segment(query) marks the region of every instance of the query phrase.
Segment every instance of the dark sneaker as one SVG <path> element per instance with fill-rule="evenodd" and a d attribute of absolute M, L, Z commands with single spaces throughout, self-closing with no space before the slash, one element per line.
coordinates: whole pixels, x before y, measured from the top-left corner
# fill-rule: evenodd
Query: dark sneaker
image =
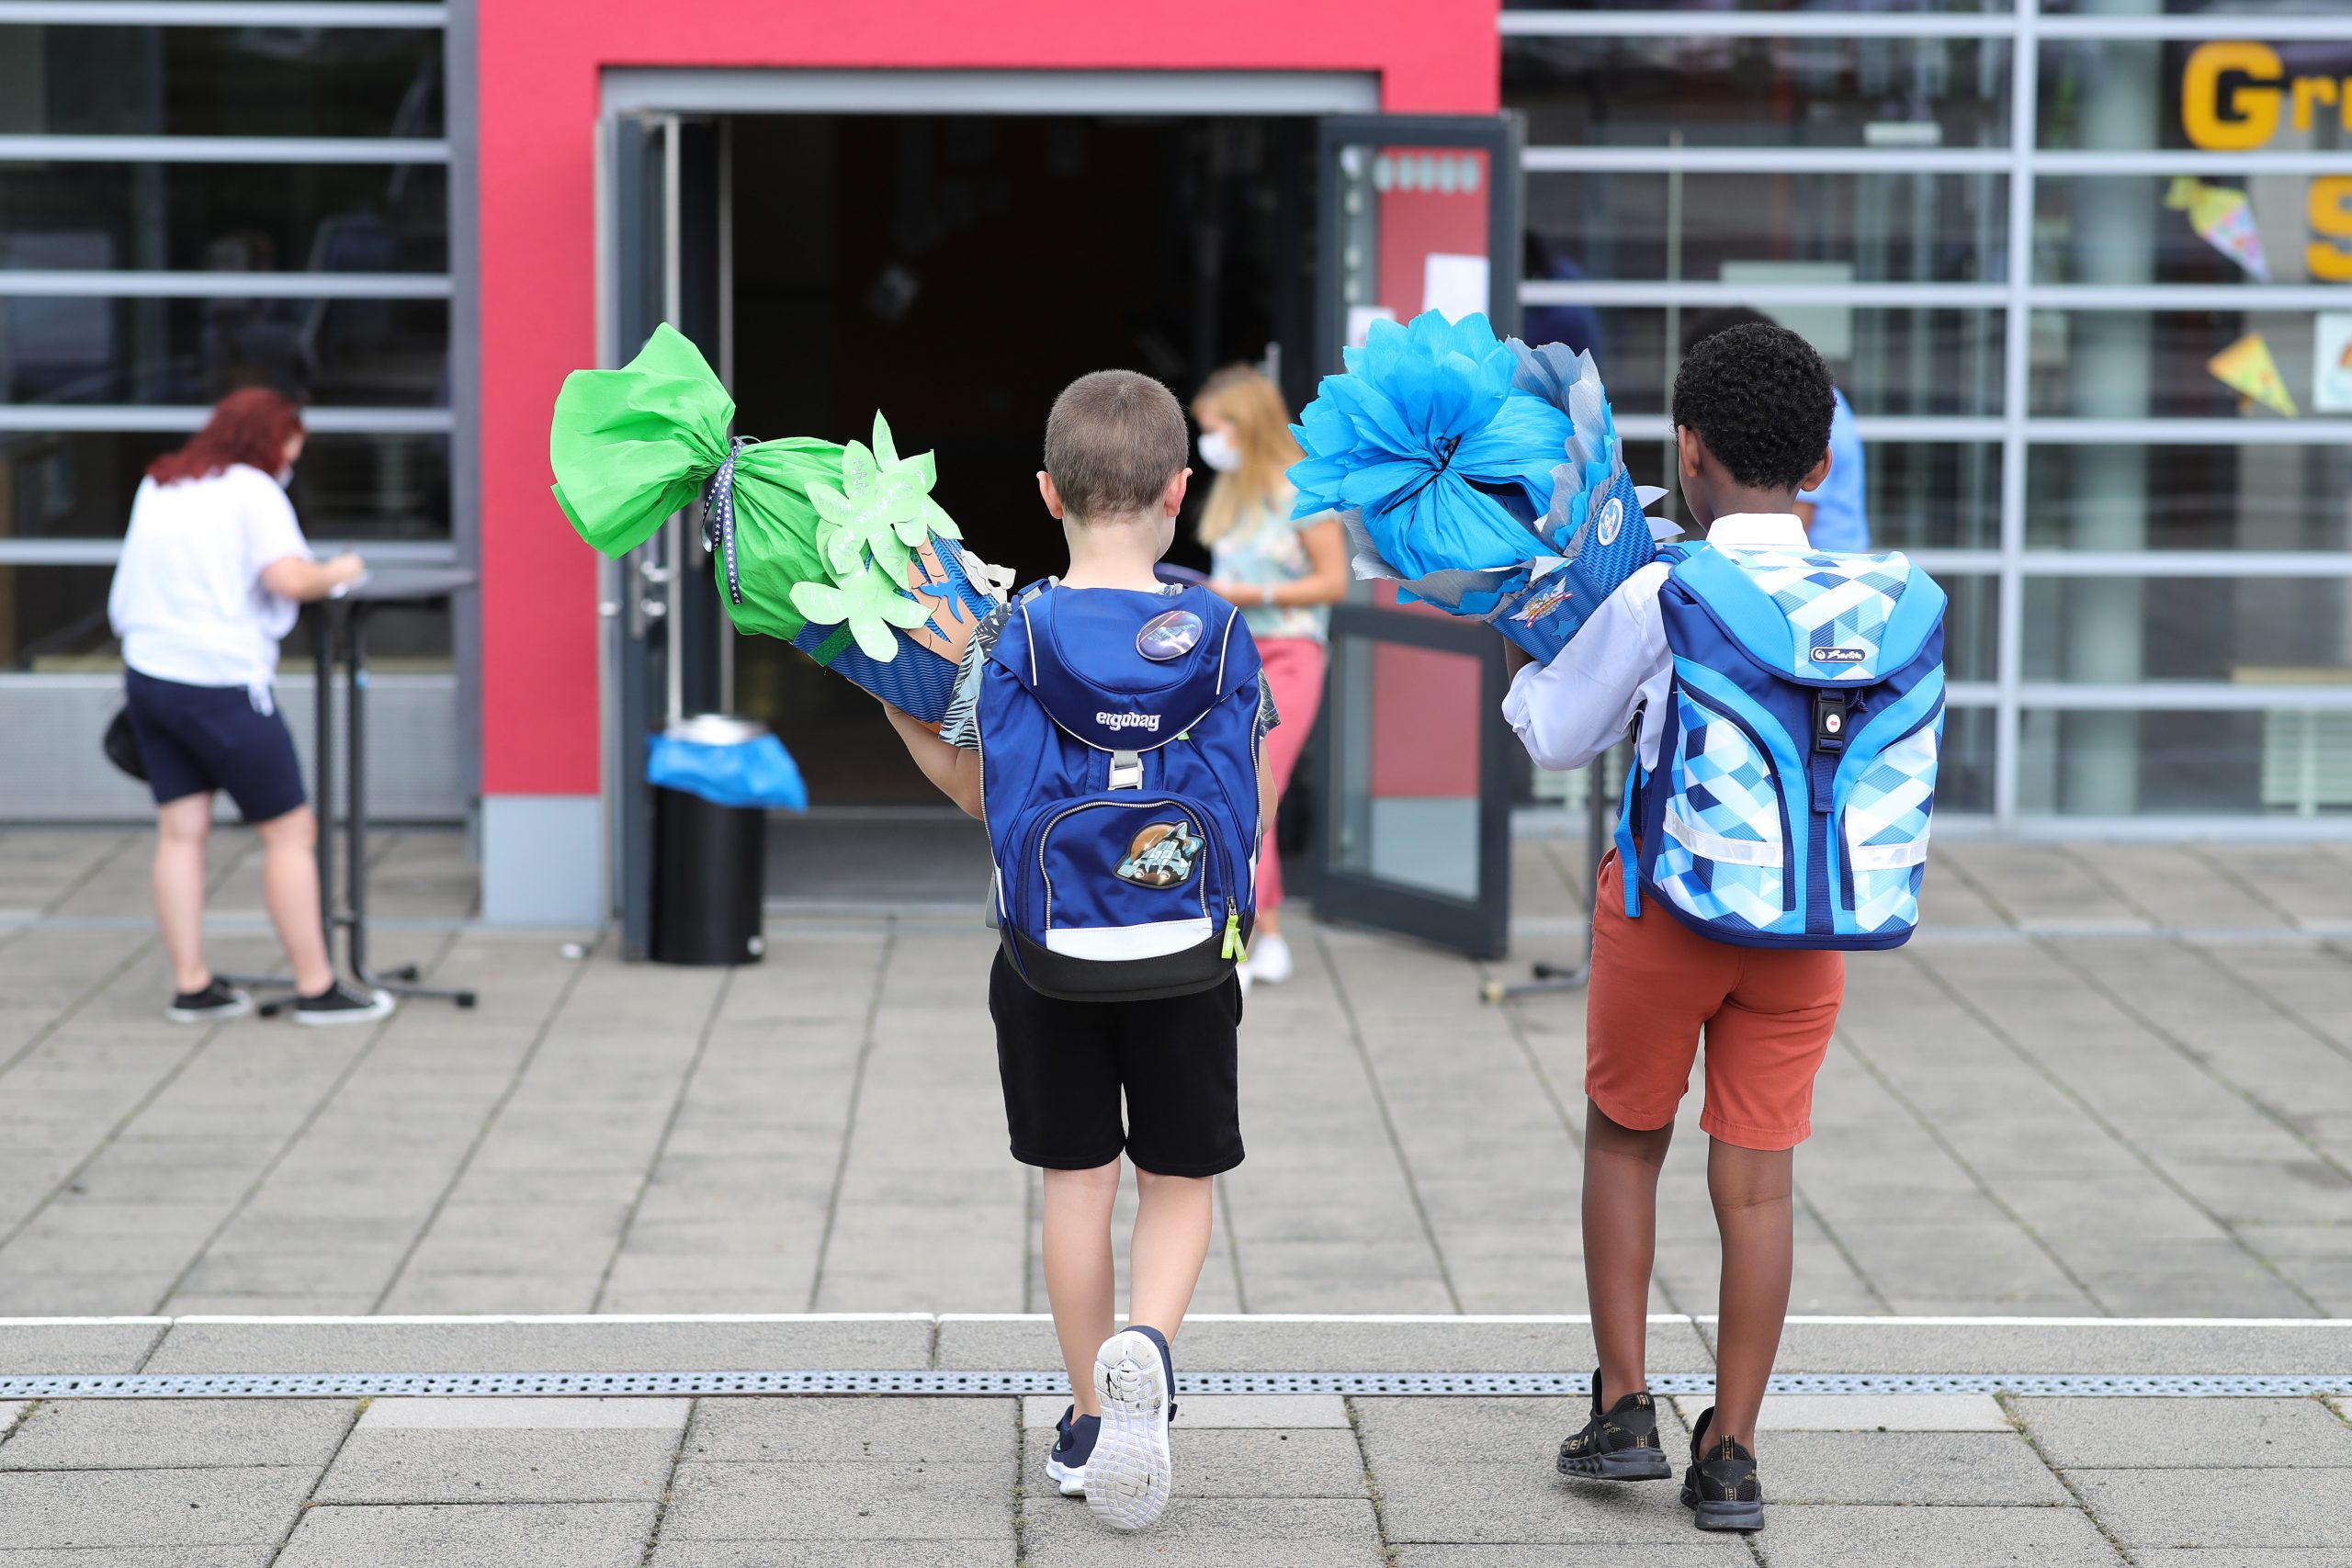
<path fill-rule="evenodd" d="M 1101 1427 L 1100 1416 L 1078 1416 L 1072 1404 L 1056 1425 L 1057 1438 L 1047 1462 L 1047 1473 L 1064 1496 L 1080 1496 L 1085 1493 L 1086 1466 L 1095 1446 Z"/>
<path fill-rule="evenodd" d="M 1626 1394 L 1603 1412 L 1600 1373 L 1597 1369 L 1592 1377 L 1591 1417 L 1582 1430 L 1562 1442 L 1557 1463 L 1559 1472 L 1571 1477 L 1619 1481 L 1670 1479 L 1670 1467 L 1664 1454 L 1652 1395 L 1646 1390 Z"/>
<path fill-rule="evenodd" d="M 390 994 L 380 990 L 363 990 L 339 980 L 320 995 L 299 997 L 294 1010 L 294 1021 L 306 1025 L 332 1025 L 362 1023 L 384 1018 L 393 1012 L 396 1003 Z"/>
<path fill-rule="evenodd" d="M 254 1004 L 246 992 L 225 984 L 216 976 L 200 990 L 175 994 L 166 1010 L 166 1019 L 175 1022 L 209 1022 L 243 1016 L 252 1012 Z"/>
<path fill-rule="evenodd" d="M 1694 1522 L 1702 1529 L 1751 1531 L 1764 1528 L 1763 1500 L 1754 1456 L 1728 1437 L 1710 1444 L 1706 1435 L 1715 1411 L 1710 1406 L 1694 1427 L 1691 1462 L 1680 1495 L 1683 1504 L 1694 1511 Z"/>
<path fill-rule="evenodd" d="M 1102 1414 L 1102 1427 L 1089 1461 L 1085 1494 L 1090 1511 L 1105 1525 L 1119 1530 L 1140 1530 L 1157 1520 L 1168 1506 L 1173 1475 L 1169 1427 L 1174 1413 L 1172 1362 L 1165 1337 L 1156 1328 L 1136 1325 L 1115 1334 L 1099 1349 L 1094 1369 L 1095 1390 Z"/>

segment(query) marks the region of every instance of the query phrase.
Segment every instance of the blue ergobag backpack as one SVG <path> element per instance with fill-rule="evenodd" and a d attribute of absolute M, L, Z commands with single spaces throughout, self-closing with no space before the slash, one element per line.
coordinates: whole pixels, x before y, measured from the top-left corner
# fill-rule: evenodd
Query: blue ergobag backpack
<path fill-rule="evenodd" d="M 1254 920 L 1254 857 L 1260 839 L 1257 735 L 1261 659 L 1235 608 L 1203 587 L 1176 594 L 1046 586 L 1017 599 L 985 665 L 976 713 L 987 824 L 995 864 L 994 897 L 1004 954 L 1033 989 L 1065 1000 L 1149 1000 L 1209 989 L 1232 975 Z"/>
<path fill-rule="evenodd" d="M 1684 924 L 1708 938 L 1740 946 L 1879 950 L 1902 945 L 1916 928 L 1931 820 L 1944 704 L 1942 590 L 1900 553 L 1867 554 L 1702 545 L 1671 545 L 1659 552 L 1671 565 L 1658 600 L 1674 669 L 1656 770 L 1634 769 L 1617 836 L 1621 863 L 1640 872 L 1623 877 L 1628 915 L 1637 915 L 1644 886 Z"/>

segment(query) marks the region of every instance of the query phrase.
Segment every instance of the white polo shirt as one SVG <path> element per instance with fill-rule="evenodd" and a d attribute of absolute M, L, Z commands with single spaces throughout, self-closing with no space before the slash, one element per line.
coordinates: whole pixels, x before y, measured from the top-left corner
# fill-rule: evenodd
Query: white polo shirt
<path fill-rule="evenodd" d="M 109 595 L 108 615 L 128 666 L 150 677 L 189 684 L 246 687 L 263 703 L 277 663 L 279 641 L 293 628 L 300 606 L 268 591 L 260 581 L 263 569 L 284 558 L 313 558 L 287 495 L 273 476 L 239 463 L 210 476 L 162 486 L 144 479 L 139 487 Z"/>
<path fill-rule="evenodd" d="M 1503 715 L 1539 767 L 1558 772 L 1585 767 L 1621 738 L 1638 707 L 1642 716 L 1637 746 L 1642 766 L 1654 769 L 1657 764 L 1672 666 L 1657 597 L 1669 571 L 1669 563 L 1657 560 L 1638 570 L 1604 601 L 1559 655 L 1547 665 L 1525 667 L 1516 674 L 1503 705 Z M 1738 514 L 1719 517 L 1708 532 L 1708 542 L 1729 547 L 1810 548 L 1803 523 L 1793 514 Z"/>

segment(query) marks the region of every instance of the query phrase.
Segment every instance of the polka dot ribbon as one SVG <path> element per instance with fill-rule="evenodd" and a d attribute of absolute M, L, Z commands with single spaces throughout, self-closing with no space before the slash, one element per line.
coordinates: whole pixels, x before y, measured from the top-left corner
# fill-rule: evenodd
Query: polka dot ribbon
<path fill-rule="evenodd" d="M 735 538 L 736 524 L 733 492 L 737 457 L 744 447 L 755 444 L 758 438 L 739 435 L 731 438 L 729 454 L 705 488 L 702 539 L 706 550 L 723 553 L 728 591 L 731 602 L 739 605 L 744 603 L 739 581 Z"/>

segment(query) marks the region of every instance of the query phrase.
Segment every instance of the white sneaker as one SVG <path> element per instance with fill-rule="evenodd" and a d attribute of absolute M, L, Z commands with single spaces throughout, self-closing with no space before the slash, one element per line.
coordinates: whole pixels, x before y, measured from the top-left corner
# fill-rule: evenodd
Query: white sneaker
<path fill-rule="evenodd" d="M 1295 974 L 1295 960 L 1286 940 L 1277 932 L 1261 932 L 1252 943 L 1246 961 L 1250 975 L 1256 982 L 1277 986 L 1288 981 Z"/>
<path fill-rule="evenodd" d="M 1085 1495 L 1089 1510 L 1109 1528 L 1124 1531 L 1140 1530 L 1156 1521 L 1167 1508 L 1171 1488 L 1172 1461 L 1168 1430 L 1172 1412 L 1172 1376 L 1164 1341 L 1152 1330 L 1132 1327 L 1111 1337 L 1097 1353 L 1093 1380 L 1102 1416 L 1100 1432 L 1085 1467 Z"/>

